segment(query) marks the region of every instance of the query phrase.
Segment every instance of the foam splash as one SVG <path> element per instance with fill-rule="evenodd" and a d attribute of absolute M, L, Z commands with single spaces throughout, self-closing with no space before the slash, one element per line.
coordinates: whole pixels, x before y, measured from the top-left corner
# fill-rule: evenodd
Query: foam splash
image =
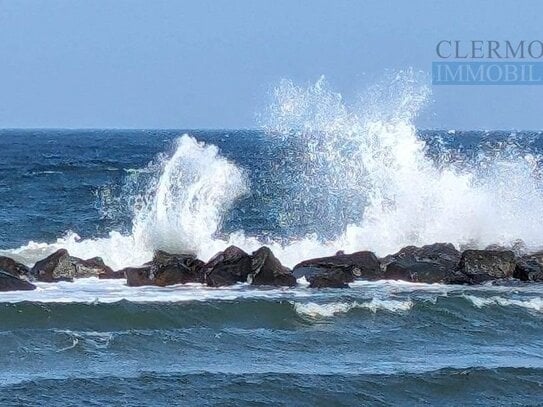
<path fill-rule="evenodd" d="M 509 244 L 521 238 L 529 248 L 537 249 L 543 245 L 543 230 L 540 223 L 533 221 L 533 213 L 543 213 L 543 193 L 539 177 L 540 158 L 508 145 L 501 145 L 497 150 L 481 153 L 475 162 L 455 161 L 446 156 L 433 159 L 428 156 L 426 143 L 419 138 L 413 122 L 431 94 L 428 87 L 413 71 L 399 72 L 389 84 L 372 88 L 361 104 L 347 105 L 339 94 L 331 90 L 322 77 L 316 84 L 304 88 L 286 80 L 275 90 L 275 100 L 271 107 L 267 125 L 270 135 L 297 139 L 300 145 L 306 146 L 297 166 L 297 177 L 304 180 L 294 197 L 289 197 L 285 208 L 292 208 L 292 201 L 300 201 L 300 207 L 312 208 L 311 202 L 318 201 L 319 210 L 303 212 L 303 216 L 330 229 L 339 223 L 333 216 L 327 217 L 322 213 L 347 213 L 340 232 L 329 245 L 351 251 L 370 249 L 381 255 L 393 252 L 407 245 L 419 245 L 442 241 L 451 242 L 457 246 L 465 244 L 482 247 L 492 243 Z"/>
<path fill-rule="evenodd" d="M 174 155 L 163 161 L 163 168 L 157 181 L 140 199 L 141 207 L 136 210 L 133 225 L 133 237 L 138 244 L 147 249 L 162 249 L 173 252 L 201 252 L 202 247 L 210 243 L 219 230 L 223 216 L 237 199 L 248 191 L 246 179 L 242 171 L 233 163 L 220 156 L 217 147 L 197 142 L 194 138 L 184 135 L 178 140 Z"/>
<path fill-rule="evenodd" d="M 355 309 L 367 309 L 374 313 L 379 311 L 398 312 L 405 312 L 410 310 L 413 306 L 413 302 L 410 300 L 403 301 L 393 300 L 385 300 L 374 298 L 368 302 L 336 302 L 320 304 L 312 302 L 302 303 L 297 302 L 293 303 L 295 311 L 300 315 L 315 318 L 325 318 L 332 317 L 338 314 L 343 314 Z"/>
<path fill-rule="evenodd" d="M 128 177 L 148 176 L 152 179 L 143 190 L 127 189 L 134 212 L 131 234 L 112 231 L 106 238 L 82 239 L 72 232 L 50 244 L 31 242 L 20 248 L 2 252 L 30 265 L 59 248 L 67 248 L 73 255 L 84 258 L 100 256 L 115 269 L 141 264 L 149 260 L 156 249 L 178 252 L 193 252 L 205 260 L 232 243 L 250 252 L 266 243 L 284 264 L 291 267 L 303 259 L 334 254 L 337 250 L 354 251 L 368 249 L 382 255 L 394 252 L 406 245 L 421 245 L 441 241 L 482 247 L 494 243 L 506 245 L 521 238 L 530 249 L 537 249 L 543 245 L 543 229 L 533 215 L 543 213 L 543 193 L 539 176 L 540 158 L 507 145 L 480 155 L 474 163 L 455 161 L 447 157 L 430 158 L 424 141 L 418 136 L 414 121 L 430 96 L 430 89 L 416 72 L 406 71 L 398 73 L 386 83 L 373 86 L 358 103 L 349 104 L 322 79 L 305 87 L 284 79 L 276 89 L 264 123 L 270 137 L 278 137 L 295 156 L 288 171 L 280 173 L 289 189 L 280 214 L 285 231 L 295 230 L 298 225 L 315 225 L 314 229 L 276 241 L 263 240 L 261 236 L 246 236 L 243 229 L 227 236 L 221 235 L 221 222 L 225 214 L 249 189 L 246 175 L 237 165 L 221 156 L 216 146 L 200 143 L 188 135 L 180 137 L 171 156 L 161 156 L 146 169 L 129 171 Z"/>
<path fill-rule="evenodd" d="M 150 164 L 147 174 L 158 173 L 140 190 L 127 189 L 127 193 L 131 195 L 127 201 L 133 205 L 133 218 L 132 233 L 127 235 L 114 231 L 110 232 L 108 238 L 82 239 L 75 233 L 71 232 L 51 243 L 30 242 L 22 247 L 3 252 L 29 265 L 61 248 L 66 248 L 72 255 L 83 258 L 99 256 L 109 265 L 115 269 L 139 265 L 151 259 L 154 251 L 160 249 L 176 253 L 183 252 L 193 252 L 204 258 L 208 258 L 224 247 L 225 241 L 215 238 L 215 234 L 219 231 L 223 216 L 237 199 L 248 191 L 246 176 L 235 164 L 220 156 L 216 146 L 202 143 L 185 134 L 177 140 L 174 152 L 170 157 L 159 156 L 157 161 Z"/>
<path fill-rule="evenodd" d="M 504 307 L 511 306 L 519 307 L 539 312 L 543 312 L 543 300 L 541 297 L 537 297 L 525 300 L 510 299 L 498 296 L 493 296 L 488 298 L 484 298 L 471 295 L 464 296 L 469 300 L 478 308 L 489 306 L 496 305 Z"/>

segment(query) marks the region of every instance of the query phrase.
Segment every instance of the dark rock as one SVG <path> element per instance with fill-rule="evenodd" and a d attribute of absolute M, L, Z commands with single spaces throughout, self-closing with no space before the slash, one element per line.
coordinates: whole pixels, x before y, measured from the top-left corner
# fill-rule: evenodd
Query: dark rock
<path fill-rule="evenodd" d="M 406 260 L 420 262 L 436 262 L 450 268 L 456 268 L 461 258 L 461 254 L 451 243 L 435 243 L 430 245 L 426 245 L 421 247 L 413 246 L 406 246 L 396 253 L 385 257 L 381 260 L 382 267 L 386 269 L 386 265 L 395 261 Z"/>
<path fill-rule="evenodd" d="M 17 277 L 23 275 L 28 275 L 30 270 L 27 266 L 12 259 L 4 256 L 0 256 L 0 269 L 12 275 Z"/>
<path fill-rule="evenodd" d="M 236 246 L 230 246 L 222 252 L 217 253 L 204 267 L 205 281 L 207 285 L 214 287 L 232 285 L 239 282 L 246 282 L 248 276 L 252 270 L 252 260 L 251 256 Z"/>
<path fill-rule="evenodd" d="M 465 250 L 462 254 L 459 266 L 460 270 L 470 278 L 473 283 L 479 283 L 491 280 L 508 278 L 513 277 L 516 267 L 515 256 L 513 252 L 509 250 Z"/>
<path fill-rule="evenodd" d="M 469 278 L 458 270 L 458 266 L 461 256 L 460 252 L 456 250 L 452 244 L 446 243 L 434 243 L 436 244 L 421 246 L 423 247 L 409 246 L 403 248 L 398 252 L 392 255 L 387 256 L 381 260 L 383 270 L 383 278 L 387 279 L 423 283 L 430 283 L 462 284 L 470 282 Z"/>
<path fill-rule="evenodd" d="M 195 282 L 203 282 L 203 276 L 202 271 L 204 263 L 191 254 L 172 254 L 162 251 L 156 251 L 152 261 L 140 267 L 129 267 L 119 271 L 116 273 L 125 273 L 128 286 L 144 286 L 148 285 L 165 286 Z"/>
<path fill-rule="evenodd" d="M 111 268 L 104 264 L 102 258 L 96 257 L 91 259 L 85 260 L 69 255 L 68 251 L 64 249 L 59 249 L 54 253 L 42 260 L 38 261 L 30 271 L 30 275 L 40 281 L 46 282 L 71 281 L 75 278 L 97 277 L 101 274 L 105 274 L 113 272 Z"/>
<path fill-rule="evenodd" d="M 387 264 L 384 273 L 384 279 L 391 280 L 399 280 L 411 282 L 433 284 L 433 283 L 452 284 L 466 284 L 470 283 L 470 279 L 465 275 L 454 268 L 449 268 L 437 262 L 413 261 L 404 259 Z"/>
<path fill-rule="evenodd" d="M 126 277 L 124 270 L 123 268 L 122 270 L 114 271 L 113 270 L 106 272 L 100 273 L 98 276 L 99 279 L 125 279 Z"/>
<path fill-rule="evenodd" d="M 75 272 L 75 268 L 71 261 L 67 250 L 63 249 L 60 249 L 55 252 L 44 259 L 37 262 L 31 269 L 31 275 L 39 281 L 48 282 L 52 282 L 73 279 Z"/>
<path fill-rule="evenodd" d="M 345 275 L 345 282 L 351 282 L 355 279 L 374 280 L 378 280 L 382 278 L 382 274 L 379 261 L 374 253 L 367 251 L 361 251 L 350 254 L 346 254 L 339 252 L 334 256 L 312 259 L 303 261 L 295 266 L 293 270 L 295 276 L 298 278 L 306 274 L 300 273 L 300 269 L 308 270 L 308 268 L 317 268 L 343 272 Z"/>
<path fill-rule="evenodd" d="M 513 275 L 514 277 L 523 281 L 543 281 L 543 252 L 539 252 L 528 255 L 522 257 L 518 259 L 516 265 L 515 270 Z"/>
<path fill-rule="evenodd" d="M 254 285 L 290 286 L 296 286 L 296 279 L 288 268 L 283 266 L 268 247 L 262 247 L 252 254 L 251 272 L 248 276 L 247 281 Z"/>
<path fill-rule="evenodd" d="M 128 267 L 118 271 L 118 272 L 123 274 L 127 280 L 127 285 L 134 287 L 152 285 L 156 285 L 151 272 L 152 264 L 148 264 L 137 267 Z"/>
<path fill-rule="evenodd" d="M 310 266 L 305 267 L 300 267 L 293 272 L 293 274 L 296 278 L 305 277 L 308 282 L 310 288 L 348 288 L 347 279 L 347 275 L 343 270 L 337 269 L 327 269 Z"/>
<path fill-rule="evenodd" d="M 28 290 L 33 290 L 37 287 L 27 281 L 20 278 L 6 271 L 0 270 L 0 291 L 5 292 L 5 291 Z"/>
<path fill-rule="evenodd" d="M 84 260 L 71 256 L 70 255 L 70 259 L 75 268 L 75 273 L 74 277 L 76 278 L 93 277 L 97 276 L 99 277 L 103 274 L 107 275 L 113 273 L 113 270 L 103 262 L 102 258 L 96 257 L 90 259 Z"/>

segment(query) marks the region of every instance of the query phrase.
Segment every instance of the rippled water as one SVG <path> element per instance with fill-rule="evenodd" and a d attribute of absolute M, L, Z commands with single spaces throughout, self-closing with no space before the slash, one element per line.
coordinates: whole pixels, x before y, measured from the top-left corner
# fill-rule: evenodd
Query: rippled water
<path fill-rule="evenodd" d="M 543 285 L 514 283 L 471 287 L 381 282 L 355 282 L 349 290 L 308 290 L 303 281 L 294 289 L 251 288 L 243 284 L 227 288 L 209 288 L 198 285 L 128 288 L 122 280 L 81 279 L 73 283 L 39 283 L 36 291 L 0 293 L 0 405 L 168 405 L 173 402 L 194 405 L 232 404 L 327 405 L 540 405 L 543 401 Z M 266 242 L 284 263 L 291 266 L 302 258 L 333 253 L 339 249 L 370 249 L 384 255 L 401 245 L 429 243 L 436 240 L 482 245 L 522 238 L 533 249 L 541 244 L 539 155 L 542 147 L 538 133 L 472 132 L 415 132 L 416 140 L 424 143 L 425 168 L 404 168 L 397 180 L 387 171 L 378 179 L 397 187 L 410 176 L 420 180 L 415 189 L 402 188 L 394 201 L 389 189 L 347 188 L 332 187 L 338 174 L 317 178 L 328 165 L 319 158 L 307 161 L 299 139 L 287 141 L 260 131 L 190 131 L 191 137 L 178 138 L 184 131 L 27 131 L 5 130 L 0 132 L 1 252 L 29 264 L 62 246 L 79 257 L 103 256 L 114 268 L 146 261 L 156 247 L 195 250 L 204 260 L 227 244 L 235 242 L 249 251 Z M 388 210 L 381 213 L 386 223 L 371 222 L 379 206 Z M 400 222 L 407 209 L 418 215 Z M 461 195 L 446 188 L 464 185 Z M 493 167 L 499 157 L 507 171 Z M 467 207 L 475 217 L 458 223 L 467 213 Z M 382 228 L 383 234 L 363 235 L 376 228 Z M 504 201 L 499 205 L 488 206 L 496 196 Z M 427 187 L 441 192 L 424 196 Z M 518 195 L 517 184 L 527 189 Z"/>

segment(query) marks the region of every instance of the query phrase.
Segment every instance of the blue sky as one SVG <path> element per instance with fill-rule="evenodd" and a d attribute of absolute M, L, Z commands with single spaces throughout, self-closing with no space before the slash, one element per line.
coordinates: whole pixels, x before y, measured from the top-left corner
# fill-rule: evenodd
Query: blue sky
<path fill-rule="evenodd" d="M 315 82 L 323 73 L 333 87 L 352 101 L 366 87 L 377 81 L 388 71 L 409 68 L 430 72 L 436 44 L 440 39 L 497 39 L 502 40 L 541 39 L 542 1 L 319 1 L 235 1 L 76 1 L 0 0 L 0 127 L 135 128 L 257 128 L 256 116 L 269 102 L 269 90 L 283 77 L 300 83 Z M 447 86 L 433 87 L 432 102 L 417 121 L 418 126 L 436 128 L 543 129 L 543 86 Z"/>

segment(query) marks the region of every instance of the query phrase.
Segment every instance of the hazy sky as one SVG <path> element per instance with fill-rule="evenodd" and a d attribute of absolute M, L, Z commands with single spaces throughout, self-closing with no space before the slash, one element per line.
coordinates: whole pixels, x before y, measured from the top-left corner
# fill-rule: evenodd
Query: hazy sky
<path fill-rule="evenodd" d="M 442 39 L 497 39 L 501 40 L 542 39 L 543 1 L 343 1 L 339 0 L 199 1 L 54 1 L 0 0 L 0 127 L 33 127 L 200 128 L 224 128 L 257 127 L 256 116 L 270 101 L 269 90 L 283 77 L 302 83 L 314 82 L 323 73 L 332 86 L 350 100 L 387 71 L 409 68 L 430 72 L 437 42 Z M 445 128 L 543 128 L 543 86 L 446 86 L 433 88 L 432 102 L 416 123 L 422 127 Z"/>

